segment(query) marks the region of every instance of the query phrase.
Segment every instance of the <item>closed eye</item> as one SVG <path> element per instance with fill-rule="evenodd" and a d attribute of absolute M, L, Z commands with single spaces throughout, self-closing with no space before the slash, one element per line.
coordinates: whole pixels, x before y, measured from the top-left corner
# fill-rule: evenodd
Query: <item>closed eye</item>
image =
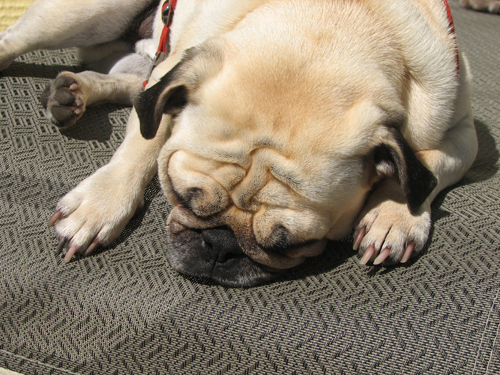
<path fill-rule="evenodd" d="M 285 227 L 280 225 L 274 228 L 270 237 L 270 241 L 273 245 L 264 246 L 260 245 L 266 250 L 273 251 L 285 255 L 292 250 L 302 247 L 311 245 L 317 242 L 315 239 L 297 242 L 292 242 L 291 236 L 289 232 Z"/>

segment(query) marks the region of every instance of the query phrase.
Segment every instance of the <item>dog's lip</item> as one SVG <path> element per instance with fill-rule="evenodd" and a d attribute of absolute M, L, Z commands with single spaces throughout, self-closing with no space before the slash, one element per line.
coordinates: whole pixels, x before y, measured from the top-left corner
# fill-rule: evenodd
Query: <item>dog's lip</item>
<path fill-rule="evenodd" d="M 186 228 L 197 229 L 202 230 L 225 225 L 222 220 L 221 215 L 213 216 L 206 218 L 200 218 L 193 214 L 190 210 L 185 207 L 181 205 L 176 205 L 171 211 L 168 217 L 167 222 L 167 226 L 171 226 L 173 224 L 177 231 L 182 229 L 176 226 L 180 225 Z"/>
<path fill-rule="evenodd" d="M 201 219 L 197 217 L 189 210 L 181 205 L 179 205 L 173 208 L 167 220 L 167 229 L 174 234 L 178 234 L 186 230 L 202 230 L 222 226 L 227 226 L 231 228 L 227 223 L 227 217 L 231 215 L 231 210 L 227 211 L 219 215 Z M 301 264 L 306 260 L 308 256 L 304 256 L 297 252 L 292 256 L 265 249 L 253 241 L 242 246 L 243 241 L 237 239 L 241 247 L 246 255 L 255 262 L 262 266 L 268 267 L 275 272 L 293 268 Z"/>

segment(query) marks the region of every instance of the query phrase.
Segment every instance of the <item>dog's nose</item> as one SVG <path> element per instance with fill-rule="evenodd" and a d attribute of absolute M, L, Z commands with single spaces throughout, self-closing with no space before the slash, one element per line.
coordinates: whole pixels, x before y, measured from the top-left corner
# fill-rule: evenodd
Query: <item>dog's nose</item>
<path fill-rule="evenodd" d="M 202 231 L 202 247 L 205 251 L 207 258 L 209 257 L 211 261 L 214 261 L 219 264 L 227 263 L 233 259 L 241 258 L 245 256 L 243 251 L 239 245 L 233 232 L 233 231 L 228 228 L 215 228 Z"/>

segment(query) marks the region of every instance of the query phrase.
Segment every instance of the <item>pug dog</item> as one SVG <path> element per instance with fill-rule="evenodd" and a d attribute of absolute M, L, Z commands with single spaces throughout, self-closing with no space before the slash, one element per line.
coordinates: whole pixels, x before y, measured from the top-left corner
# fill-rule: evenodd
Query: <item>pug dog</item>
<path fill-rule="evenodd" d="M 78 47 L 81 58 L 94 70 L 77 73 L 63 72 L 46 88 L 42 100 L 52 121 L 60 127 L 73 126 L 87 107 L 102 102 L 133 104 L 124 140 L 109 162 L 61 198 L 50 221 L 60 241 L 58 250 L 66 249 L 66 262 L 75 254 L 90 255 L 98 246 L 111 244 L 143 203 L 145 187 L 158 171 L 161 186 L 173 206 L 167 221 L 167 256 L 171 266 L 185 275 L 209 279 L 226 286 L 252 286 L 268 281 L 324 251 L 327 242 L 353 235 L 353 249 L 359 252 L 361 264 L 388 265 L 404 263 L 424 249 L 431 226 L 431 202 L 442 189 L 459 181 L 476 158 L 477 142 L 470 102 L 470 81 L 467 61 L 458 49 L 448 4 L 442 0 L 304 0 L 180 0 L 163 4 L 148 0 L 103 1 L 99 0 L 36 0 L 19 22 L 0 35 L 0 67 L 5 68 L 19 55 L 38 48 Z M 161 51 L 168 27 L 167 52 Z M 142 89 L 156 55 L 152 75 Z"/>
<path fill-rule="evenodd" d="M 459 5 L 465 8 L 469 8 L 474 10 L 492 13 L 496 14 L 500 14 L 500 0 L 460 0 Z"/>

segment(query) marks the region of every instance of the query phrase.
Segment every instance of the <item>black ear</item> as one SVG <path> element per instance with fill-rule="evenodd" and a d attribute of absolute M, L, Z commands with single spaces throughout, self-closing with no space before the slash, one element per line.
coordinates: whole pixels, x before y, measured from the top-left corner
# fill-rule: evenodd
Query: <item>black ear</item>
<path fill-rule="evenodd" d="M 412 213 L 416 212 L 437 184 L 437 180 L 433 173 L 426 168 L 418 158 L 399 130 L 395 128 L 387 128 L 389 133 L 380 144 L 375 147 L 374 152 L 374 159 L 377 170 L 380 174 L 391 175 L 395 176 L 398 180 L 402 188 L 409 208 Z"/>
<path fill-rule="evenodd" d="M 222 52 L 223 43 L 215 39 L 206 42 L 199 46 L 186 50 L 181 61 L 164 76 L 154 85 L 139 95 L 134 102 L 134 106 L 137 112 L 140 122 L 140 127 L 143 137 L 147 139 L 151 139 L 155 137 L 163 115 L 164 113 L 174 115 L 179 113 L 187 104 L 189 95 L 193 93 L 203 81 L 213 76 L 220 70 L 223 65 L 224 56 Z"/>
<path fill-rule="evenodd" d="M 142 93 L 135 99 L 134 106 L 140 121 L 140 128 L 142 136 L 147 139 L 151 139 L 155 137 L 163 115 L 165 113 L 174 115 L 180 112 L 187 102 L 188 90 L 187 86 L 180 77 L 183 61 L 175 66 L 172 70 L 160 79 L 160 81 Z"/>

